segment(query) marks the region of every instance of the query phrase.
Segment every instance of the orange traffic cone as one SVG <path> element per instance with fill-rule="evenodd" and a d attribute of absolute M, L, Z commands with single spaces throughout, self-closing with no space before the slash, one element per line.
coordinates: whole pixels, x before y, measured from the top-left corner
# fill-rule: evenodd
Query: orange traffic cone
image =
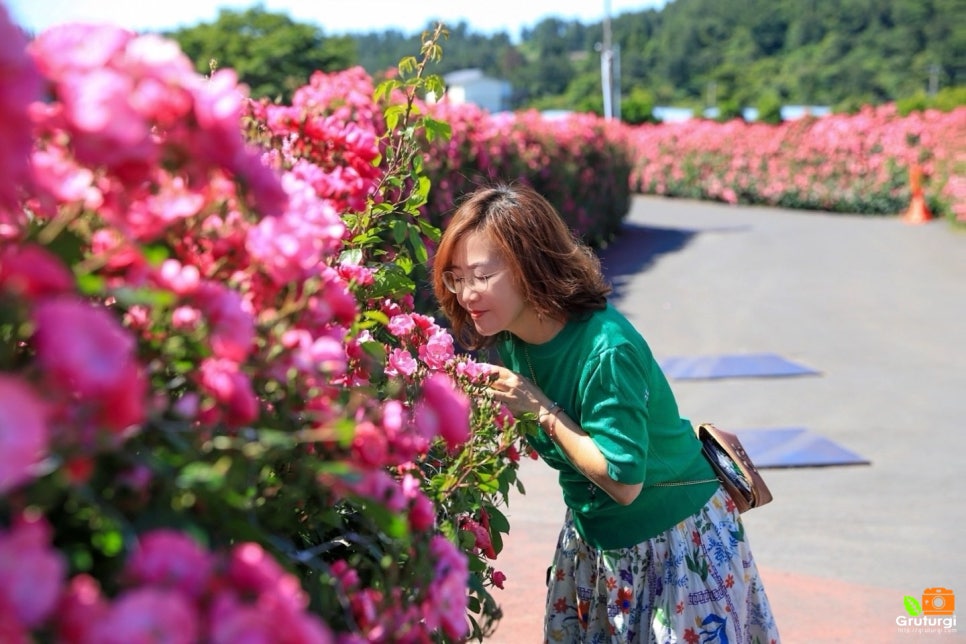
<path fill-rule="evenodd" d="M 918 163 L 914 163 L 910 168 L 909 172 L 911 192 L 912 194 L 910 205 L 908 209 L 902 218 L 903 223 L 916 224 L 925 223 L 931 219 L 932 215 L 926 204 L 921 183 L 922 175 L 922 171 L 921 167 Z"/>

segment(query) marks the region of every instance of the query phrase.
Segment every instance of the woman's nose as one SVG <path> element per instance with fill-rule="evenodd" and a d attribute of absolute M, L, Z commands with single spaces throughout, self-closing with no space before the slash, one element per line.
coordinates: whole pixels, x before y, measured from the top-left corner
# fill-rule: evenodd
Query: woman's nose
<path fill-rule="evenodd" d="M 468 284 L 464 283 L 460 290 L 459 297 L 460 301 L 464 302 L 469 301 L 474 301 L 479 298 L 480 294 L 476 289 L 470 287 Z"/>

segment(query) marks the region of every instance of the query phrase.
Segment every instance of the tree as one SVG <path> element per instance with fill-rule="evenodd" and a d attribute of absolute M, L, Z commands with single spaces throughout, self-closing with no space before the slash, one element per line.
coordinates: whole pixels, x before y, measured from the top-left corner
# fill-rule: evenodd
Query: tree
<path fill-rule="evenodd" d="M 179 43 L 184 53 L 190 57 L 200 73 L 209 73 L 217 68 L 233 68 L 239 75 L 240 81 L 249 86 L 252 97 L 288 100 L 295 89 L 305 84 L 314 71 L 335 71 L 348 68 L 356 63 L 357 58 L 354 41 L 348 36 L 326 38 L 320 28 L 296 22 L 284 14 L 268 12 L 259 6 L 242 12 L 223 9 L 214 23 L 204 23 L 167 34 Z"/>

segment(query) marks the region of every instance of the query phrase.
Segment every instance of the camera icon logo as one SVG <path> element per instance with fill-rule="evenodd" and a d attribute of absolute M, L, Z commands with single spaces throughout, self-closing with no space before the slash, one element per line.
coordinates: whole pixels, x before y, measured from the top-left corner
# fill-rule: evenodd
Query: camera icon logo
<path fill-rule="evenodd" d="M 955 611 L 955 596 L 952 590 L 942 587 L 926 588 L 922 594 L 922 613 L 925 615 L 952 615 Z"/>

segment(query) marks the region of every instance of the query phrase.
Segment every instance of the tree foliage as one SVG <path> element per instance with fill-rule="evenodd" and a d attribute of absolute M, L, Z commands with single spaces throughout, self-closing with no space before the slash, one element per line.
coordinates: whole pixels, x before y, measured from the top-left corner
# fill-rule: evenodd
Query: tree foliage
<path fill-rule="evenodd" d="M 841 0 L 835 3 L 812 0 L 673 0 L 662 8 L 623 13 L 611 19 L 613 43 L 619 49 L 621 94 L 625 98 L 647 95 L 656 104 L 672 104 L 734 112 L 738 107 L 781 104 L 825 104 L 844 109 L 864 104 L 880 104 L 966 85 L 966 0 Z M 173 34 L 201 71 L 208 71 L 209 61 L 236 68 L 256 96 L 283 96 L 317 69 L 334 70 L 358 64 L 377 78 L 420 45 L 418 33 L 405 34 L 400 29 L 326 38 L 321 30 L 257 8 L 241 13 L 224 10 L 215 23 L 189 28 Z M 430 71 L 440 75 L 471 66 L 513 84 L 512 107 L 547 107 L 600 112 L 600 60 L 603 25 L 549 17 L 523 29 L 516 41 L 506 31 L 482 35 L 465 22 L 448 26 L 447 56 Z M 630 110 L 639 119 L 640 104 Z"/>
<path fill-rule="evenodd" d="M 205 74 L 219 68 L 232 68 L 238 73 L 241 81 L 249 86 L 252 96 L 288 100 L 295 89 L 304 85 L 314 71 L 338 71 L 350 67 L 356 60 L 355 42 L 349 36 L 325 37 L 320 28 L 294 21 L 285 14 L 271 13 L 259 6 L 243 11 L 222 9 L 214 23 L 204 23 L 168 34 L 194 62 L 197 72 Z"/>

